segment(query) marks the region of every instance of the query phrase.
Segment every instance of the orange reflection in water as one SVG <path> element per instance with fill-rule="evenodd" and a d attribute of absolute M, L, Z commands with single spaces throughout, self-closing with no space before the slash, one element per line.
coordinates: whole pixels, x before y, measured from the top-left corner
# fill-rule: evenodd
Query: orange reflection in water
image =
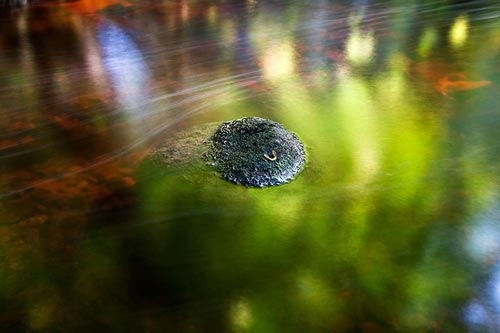
<path fill-rule="evenodd" d="M 72 11 L 78 14 L 83 15 L 94 14 L 99 11 L 110 6 L 117 5 L 127 7 L 133 5 L 129 2 L 124 0 L 80 0 L 78 1 L 73 1 L 60 4 L 60 6 L 67 8 Z"/>
<path fill-rule="evenodd" d="M 463 80 L 452 80 L 453 75 L 446 75 L 438 81 L 435 86 L 436 90 L 442 94 L 447 97 L 449 92 L 471 90 L 488 86 L 492 84 L 492 82 L 487 80 L 477 81 L 467 81 L 462 79 L 465 78 L 465 75 L 457 75 Z"/>
<path fill-rule="evenodd" d="M 463 91 L 472 90 L 491 85 L 493 83 L 488 80 L 470 80 L 467 75 L 459 71 L 456 66 L 441 60 L 437 60 L 421 62 L 413 62 L 407 59 L 406 60 L 410 75 L 417 75 L 427 81 L 433 88 L 436 92 L 440 93 L 444 96 L 448 96 L 449 93 Z"/>

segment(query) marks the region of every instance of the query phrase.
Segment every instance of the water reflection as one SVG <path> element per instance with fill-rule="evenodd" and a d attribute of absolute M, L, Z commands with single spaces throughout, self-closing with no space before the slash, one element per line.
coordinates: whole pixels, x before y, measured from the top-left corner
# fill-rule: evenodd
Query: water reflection
<path fill-rule="evenodd" d="M 42 3 L 11 12 L 0 26 L 6 33 L 0 36 L 0 123 L 5 132 L 1 133 L 0 226 L 0 305 L 7 310 L 0 315 L 0 325 L 10 332 L 43 331 L 164 332 L 434 332 L 498 331 L 500 312 L 497 212 L 498 178 L 498 57 L 500 8 L 492 1 L 402 4 L 396 1 L 315 1 L 172 1 L 117 4 L 115 0 L 93 2 L 81 1 L 62 4 Z M 308 164 L 294 183 L 264 190 L 248 189 L 224 182 L 202 163 L 165 169 L 139 163 L 147 150 L 183 128 L 250 115 L 270 118 L 284 124 L 307 144 Z"/>
<path fill-rule="evenodd" d="M 360 32 L 360 23 L 363 18 L 362 14 L 359 14 L 350 18 L 350 26 L 351 30 L 345 46 L 346 51 L 346 59 L 355 65 L 361 65 L 366 64 L 373 59 L 374 43 L 373 31 L 368 31 Z"/>
<path fill-rule="evenodd" d="M 263 76 L 270 81 L 274 81 L 279 80 L 286 79 L 295 72 L 295 61 L 294 50 L 293 46 L 289 42 L 285 42 L 285 43 L 269 46 L 262 57 L 262 68 Z"/>
<path fill-rule="evenodd" d="M 98 38 L 103 56 L 103 64 L 111 80 L 113 87 L 116 91 L 118 101 L 132 118 L 143 118 L 149 114 L 144 102 L 148 100 L 147 87 L 146 83 L 150 81 L 149 76 L 149 70 L 146 65 L 140 51 L 129 35 L 122 28 L 110 23 L 104 23 L 99 27 L 98 34 Z"/>
<path fill-rule="evenodd" d="M 427 27 L 422 34 L 419 44 L 418 50 L 418 54 L 422 57 L 425 58 L 429 56 L 432 50 L 436 45 L 439 39 L 438 33 L 435 28 L 431 27 Z"/>
<path fill-rule="evenodd" d="M 478 283 L 475 287 L 474 298 L 464 308 L 464 316 L 472 331 L 477 332 L 486 330 L 494 332 L 500 330 L 500 267 L 499 263 L 500 253 L 500 224 L 498 206 L 497 202 L 493 207 L 480 214 L 471 221 L 471 228 L 468 234 L 467 245 L 470 255 L 477 261 L 480 278 Z"/>
<path fill-rule="evenodd" d="M 459 48 L 463 46 L 467 40 L 469 25 L 467 17 L 462 15 L 457 17 L 454 22 L 450 29 L 449 36 L 451 45 L 455 48 Z"/>

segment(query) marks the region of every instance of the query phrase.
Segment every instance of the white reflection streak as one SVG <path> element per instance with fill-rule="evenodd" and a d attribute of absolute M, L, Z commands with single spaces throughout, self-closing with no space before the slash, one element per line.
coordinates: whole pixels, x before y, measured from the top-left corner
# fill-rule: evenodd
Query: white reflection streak
<path fill-rule="evenodd" d="M 494 307 L 496 317 L 500 317 L 500 263 L 497 263 L 497 264 L 494 269 L 494 272 L 489 284 L 490 294 L 492 306 Z"/>
<path fill-rule="evenodd" d="M 21 43 L 20 52 L 20 57 L 21 67 L 23 68 L 23 72 L 27 73 L 26 77 L 34 77 L 35 75 L 33 53 L 32 46 L 28 40 L 27 31 L 28 31 L 27 26 L 27 22 L 28 18 L 26 12 L 23 12 L 19 17 L 17 23 L 17 27 L 20 33 L 20 45 Z"/>
<path fill-rule="evenodd" d="M 98 39 L 103 55 L 103 62 L 112 84 L 117 94 L 119 102 L 130 115 L 137 118 L 142 118 L 148 115 L 144 109 L 144 105 L 143 101 L 149 99 L 145 92 L 146 84 L 149 80 L 149 73 L 148 68 L 140 51 L 129 35 L 122 29 L 115 25 L 107 23 L 100 27 L 98 33 Z"/>
<path fill-rule="evenodd" d="M 467 239 L 467 249 L 473 258 L 483 263 L 496 259 L 500 253 L 500 209 L 495 207 L 495 208 L 488 211 L 478 216 L 476 221 L 474 221 Z"/>
<path fill-rule="evenodd" d="M 487 328 L 496 332 L 500 329 L 500 222 L 500 208 L 497 206 L 477 217 L 477 222 L 473 224 L 466 244 L 469 254 L 489 271 L 487 282 L 480 285 L 475 299 L 470 301 L 464 310 L 464 319 L 470 325 L 473 330 Z"/>
<path fill-rule="evenodd" d="M 150 138 L 155 136 L 172 127 L 180 121 L 189 117 L 210 107 L 213 103 L 211 99 L 207 97 L 206 101 L 178 115 L 167 122 L 161 123 L 157 126 L 153 128 L 145 135 L 137 139 L 133 142 L 110 154 L 106 154 L 103 158 L 89 165 L 74 171 L 67 172 L 51 178 L 45 179 L 28 186 L 7 192 L 0 193 L 0 197 L 4 198 L 30 190 L 38 187 L 47 184 L 81 173 L 99 166 L 104 165 L 120 157 L 125 155 L 145 142 Z M 206 94 L 202 97 L 216 96 L 225 90 L 229 92 L 228 98 L 219 105 L 224 105 L 244 100 L 250 97 L 241 91 L 236 91 L 231 87 L 223 89 L 219 89 Z M 156 112 L 163 112 L 186 103 L 186 101 L 180 101 L 178 103 L 159 110 Z M 251 82 L 234 82 L 236 87 L 241 88 L 251 85 Z M 251 95 L 255 97 L 260 94 Z"/>
<path fill-rule="evenodd" d="M 254 70 L 256 71 L 251 71 L 240 74 L 229 76 L 224 77 L 220 79 L 213 80 L 199 85 L 187 88 L 171 93 L 167 94 L 157 97 L 149 99 L 149 102 L 156 102 L 168 99 L 173 97 L 185 95 L 210 89 L 211 91 L 215 87 L 223 85 L 232 85 L 238 82 L 233 79 L 245 79 L 249 80 L 258 78 L 258 72 L 260 71 Z"/>
<path fill-rule="evenodd" d="M 485 325 L 488 321 L 488 315 L 486 309 L 480 304 L 474 301 L 473 301 L 466 306 L 464 313 L 465 319 L 468 323 L 470 325 L 474 328 L 477 326 L 481 327 L 481 326 Z"/>
<path fill-rule="evenodd" d="M 108 86 L 107 77 L 103 65 L 102 55 L 100 51 L 100 48 L 93 35 L 93 31 L 87 27 L 82 24 L 80 18 L 78 21 L 78 31 L 81 36 L 82 34 L 82 42 L 84 46 L 85 50 L 85 59 L 88 71 L 89 71 L 91 80 L 92 80 L 94 85 L 100 89 L 104 89 Z"/>

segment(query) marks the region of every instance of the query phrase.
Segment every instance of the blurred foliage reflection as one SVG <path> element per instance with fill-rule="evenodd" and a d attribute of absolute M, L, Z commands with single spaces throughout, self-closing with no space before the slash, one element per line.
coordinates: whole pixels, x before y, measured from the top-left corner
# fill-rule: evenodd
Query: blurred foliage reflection
<path fill-rule="evenodd" d="M 500 255 L 498 199 L 499 150 L 500 8 L 495 1 L 406 1 L 315 1 L 80 1 L 58 3 L 44 2 L 9 9 L 0 21 L 0 90 L 0 124 L 5 130 L 0 138 L 0 196 L 0 327 L 7 332 L 352 332 L 500 332 Z M 203 163 L 166 168 L 139 166 L 146 151 L 178 130 L 244 116 L 260 116 L 280 122 L 307 143 L 308 164 L 295 181 L 281 187 L 249 189 L 224 182 Z"/>

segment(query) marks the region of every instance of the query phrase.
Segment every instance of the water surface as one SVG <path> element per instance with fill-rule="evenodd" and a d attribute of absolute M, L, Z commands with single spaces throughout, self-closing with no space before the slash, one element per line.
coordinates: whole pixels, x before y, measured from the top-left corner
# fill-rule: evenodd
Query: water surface
<path fill-rule="evenodd" d="M 149 1 L 81 0 L 69 2 L 0 1 L 0 296 L 0 327 L 10 332 L 500 332 L 500 213 L 499 209 L 500 133 L 500 7 L 497 1 L 207 1 Z M 291 184 L 256 190 L 224 182 L 213 170 L 184 166 L 153 170 L 141 168 L 141 161 L 153 147 L 181 131 L 210 122 L 253 116 L 276 120 L 300 137 L 307 149 L 307 166 Z"/>

